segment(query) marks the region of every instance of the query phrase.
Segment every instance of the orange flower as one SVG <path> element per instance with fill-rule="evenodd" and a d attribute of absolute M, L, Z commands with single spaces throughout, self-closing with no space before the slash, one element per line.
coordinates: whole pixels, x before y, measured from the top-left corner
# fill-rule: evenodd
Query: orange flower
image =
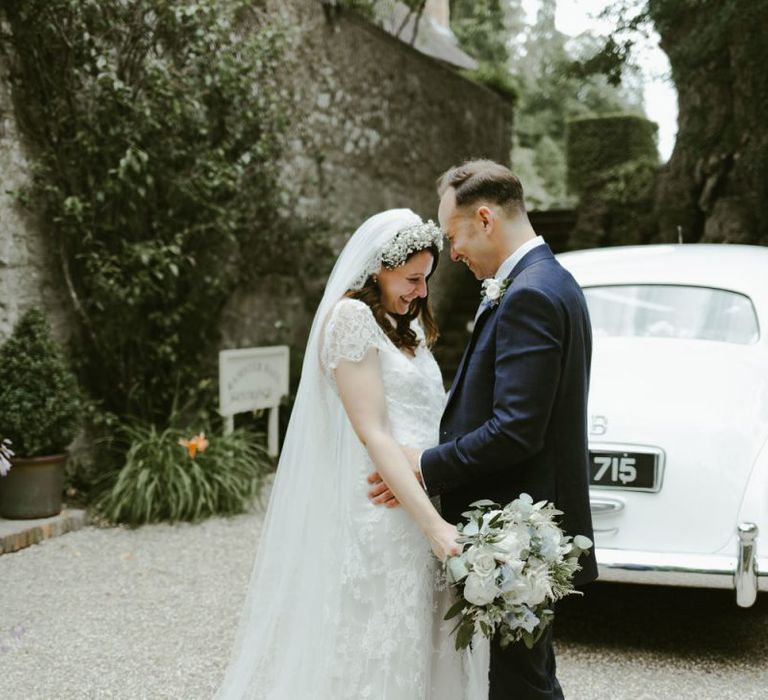
<path fill-rule="evenodd" d="M 179 445 L 185 447 L 190 457 L 194 459 L 198 451 L 203 453 L 210 443 L 205 437 L 205 433 L 202 432 L 188 440 L 182 438 L 178 440 Z"/>

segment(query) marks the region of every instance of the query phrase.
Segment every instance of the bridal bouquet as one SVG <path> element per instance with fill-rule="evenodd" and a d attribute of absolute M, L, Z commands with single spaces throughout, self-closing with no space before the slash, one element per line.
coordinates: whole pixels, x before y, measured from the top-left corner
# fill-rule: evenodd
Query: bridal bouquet
<path fill-rule="evenodd" d="M 578 557 L 593 545 L 590 539 L 580 535 L 573 538 L 564 535 L 555 519 L 563 513 L 546 501 L 536 502 L 526 493 L 502 508 L 492 501 L 484 500 L 471 504 L 471 510 L 463 514 L 468 521 L 458 526 L 460 536 L 457 541 L 464 546 L 461 554 L 447 559 L 446 576 L 459 600 L 445 615 L 446 620 L 461 616 L 455 628 L 457 650 L 470 646 L 473 635 L 477 630 L 490 639 L 498 631 L 501 647 L 521 640 L 531 649 L 553 618 L 552 603 L 575 592 L 572 582 L 573 576 L 580 568 Z"/>

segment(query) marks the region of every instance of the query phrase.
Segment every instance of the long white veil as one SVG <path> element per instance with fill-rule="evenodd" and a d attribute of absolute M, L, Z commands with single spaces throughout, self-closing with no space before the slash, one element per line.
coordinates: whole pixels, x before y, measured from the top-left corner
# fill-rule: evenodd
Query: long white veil
<path fill-rule="evenodd" d="M 365 454 L 320 367 L 319 346 L 324 322 L 334 305 L 350 288 L 359 287 L 368 275 L 379 268 L 382 248 L 402 229 L 422 222 L 410 209 L 392 209 L 371 217 L 353 234 L 335 264 L 313 322 L 305 354 L 300 383 L 279 462 L 259 546 L 228 669 L 216 696 L 220 700 L 268 699 L 277 700 L 331 697 L 330 670 L 343 667 L 344 659 L 335 658 L 336 619 L 341 597 L 340 560 L 348 545 L 350 530 L 344 526 L 344 511 L 358 476 L 352 472 L 351 465 L 359 465 Z"/>

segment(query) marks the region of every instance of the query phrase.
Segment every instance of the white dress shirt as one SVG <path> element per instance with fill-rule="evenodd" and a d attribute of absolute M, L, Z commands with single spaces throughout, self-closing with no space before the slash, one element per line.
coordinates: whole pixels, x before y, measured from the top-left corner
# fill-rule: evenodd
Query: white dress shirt
<path fill-rule="evenodd" d="M 501 280 L 506 279 L 520 260 L 531 250 L 541 245 L 545 244 L 544 238 L 538 235 L 527 241 L 518 248 L 508 257 L 501 264 L 494 275 L 494 279 Z M 475 315 L 475 322 L 484 308 L 484 300 L 482 300 Z"/>

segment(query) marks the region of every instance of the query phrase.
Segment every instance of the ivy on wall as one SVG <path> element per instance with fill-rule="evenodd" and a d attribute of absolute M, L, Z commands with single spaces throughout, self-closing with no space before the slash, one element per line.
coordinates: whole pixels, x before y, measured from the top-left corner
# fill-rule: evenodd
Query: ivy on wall
<path fill-rule="evenodd" d="M 39 213 L 60 259 L 72 302 L 82 322 L 79 356 L 85 388 L 109 411 L 162 423 L 176 400 L 196 391 L 202 367 L 211 362 L 221 309 L 237 286 L 258 275 L 292 271 L 316 258 L 312 240 L 307 242 L 301 227 L 280 215 L 287 201 L 277 179 L 281 140 L 290 122 L 290 95 L 280 77 L 285 65 L 283 34 L 247 0 L 7 0 L 1 42 L 9 65 L 18 120 L 35 157 L 33 182 L 23 201 Z"/>

